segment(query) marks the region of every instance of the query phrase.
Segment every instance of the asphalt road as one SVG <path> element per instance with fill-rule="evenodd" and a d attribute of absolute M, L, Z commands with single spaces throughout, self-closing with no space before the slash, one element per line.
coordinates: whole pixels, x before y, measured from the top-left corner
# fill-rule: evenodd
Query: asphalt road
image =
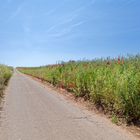
<path fill-rule="evenodd" d="M 130 134 L 116 126 L 110 123 L 105 119 L 96 114 L 91 115 L 85 111 L 64 98 L 63 95 L 57 94 L 54 90 L 54 92 L 50 90 L 46 87 L 40 83 L 16 71 L 10 81 L 6 93 L 5 101 L 3 109 L 1 113 L 0 124 L 0 140 L 134 140 L 135 138 Z"/>

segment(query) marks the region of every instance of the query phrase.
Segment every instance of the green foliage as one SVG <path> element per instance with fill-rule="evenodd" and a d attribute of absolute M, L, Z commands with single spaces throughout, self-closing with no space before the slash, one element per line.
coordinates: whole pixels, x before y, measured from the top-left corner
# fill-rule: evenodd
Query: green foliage
<path fill-rule="evenodd" d="M 12 74 L 12 68 L 10 67 L 4 66 L 6 65 L 0 65 L 0 99 L 1 99 L 3 95 L 3 91 L 6 84 L 7 86 L 7 83 L 10 78 Z"/>
<path fill-rule="evenodd" d="M 71 61 L 67 63 L 60 64 L 43 67 L 31 68 L 22 68 L 20 69 L 23 73 L 31 75 L 47 81 L 51 83 L 56 86 L 67 89 L 67 90 L 72 92 L 77 97 L 84 97 L 87 101 L 87 99 L 99 106 L 101 106 L 106 112 L 110 112 L 116 116 L 125 117 L 127 121 L 133 121 L 140 120 L 140 56 L 138 55 L 136 56 L 130 56 L 125 58 L 111 59 L 104 59 L 106 60 L 101 59 L 90 61 L 79 61 L 77 62 Z"/>
<path fill-rule="evenodd" d="M 119 121 L 116 115 L 112 115 L 112 121 L 114 124 L 118 124 L 119 122 Z"/>

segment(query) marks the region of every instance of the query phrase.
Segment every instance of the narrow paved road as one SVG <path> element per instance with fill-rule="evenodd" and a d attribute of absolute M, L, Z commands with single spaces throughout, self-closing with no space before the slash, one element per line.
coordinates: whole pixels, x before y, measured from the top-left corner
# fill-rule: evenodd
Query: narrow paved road
<path fill-rule="evenodd" d="M 2 115 L 0 126 L 0 140 L 134 140 L 135 138 L 129 134 L 115 126 L 100 118 L 96 114 L 92 116 L 86 113 L 81 109 L 76 106 L 72 103 L 66 100 L 60 95 L 50 91 L 46 88 L 40 83 L 18 72 L 15 72 L 10 82 L 6 92 L 6 97 L 4 107 L 1 115 Z"/>

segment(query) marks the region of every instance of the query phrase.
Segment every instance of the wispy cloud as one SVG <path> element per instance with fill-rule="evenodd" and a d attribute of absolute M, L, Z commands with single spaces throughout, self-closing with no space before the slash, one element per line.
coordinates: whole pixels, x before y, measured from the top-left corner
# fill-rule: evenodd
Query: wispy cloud
<path fill-rule="evenodd" d="M 91 0 L 89 4 L 89 1 L 86 5 L 82 5 L 73 11 L 72 11 L 62 18 L 58 20 L 60 21 L 55 23 L 57 24 L 55 24 L 49 27 L 46 33 L 48 34 L 45 34 L 49 37 L 54 37 L 59 38 L 65 35 L 67 35 L 73 31 L 73 30 L 86 22 L 86 21 L 81 19 L 79 22 L 79 16 L 81 15 L 82 11 L 86 10 L 86 9 L 89 5 L 90 3 L 91 5 Z M 94 0 L 92 0 L 92 5 L 93 3 L 94 2 L 96 1 Z"/>
<path fill-rule="evenodd" d="M 77 23 L 76 23 L 71 26 L 71 28 L 74 28 L 81 25 L 85 23 L 87 21 L 81 21 Z"/>
<path fill-rule="evenodd" d="M 61 21 L 51 26 L 47 31 L 47 33 L 49 33 L 54 30 L 58 28 L 63 25 L 66 25 L 71 23 L 75 20 L 77 19 L 81 12 L 85 7 L 86 6 L 82 6 L 78 8 L 72 12 L 67 16 L 65 16 L 65 17 L 61 19 Z"/>
<path fill-rule="evenodd" d="M 11 15 L 8 19 L 7 22 L 7 23 L 14 19 L 15 18 L 19 15 L 24 5 L 24 3 L 21 3 L 17 8 Z"/>
<path fill-rule="evenodd" d="M 72 15 L 68 17 L 63 17 L 65 18 L 61 19 L 62 21 L 58 23 L 51 26 L 47 31 L 47 33 L 49 33 L 55 29 L 60 27 L 60 26 L 68 24 L 74 21 L 78 16 L 79 15 L 75 13 L 74 16 L 72 13 Z"/>
<path fill-rule="evenodd" d="M 48 34 L 48 37 L 58 37 L 56 38 L 61 37 L 70 33 L 70 31 L 71 33 L 73 29 L 85 23 L 87 21 L 81 21 L 76 23 L 75 23 L 66 28 L 62 29 L 61 32 L 53 33 L 52 34 Z"/>

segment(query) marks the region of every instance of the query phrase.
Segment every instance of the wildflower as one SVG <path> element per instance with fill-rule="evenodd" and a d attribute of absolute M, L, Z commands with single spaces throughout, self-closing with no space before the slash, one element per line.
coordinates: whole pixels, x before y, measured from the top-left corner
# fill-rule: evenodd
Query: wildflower
<path fill-rule="evenodd" d="M 122 59 L 118 58 L 118 64 L 121 64 L 121 60 Z"/>

